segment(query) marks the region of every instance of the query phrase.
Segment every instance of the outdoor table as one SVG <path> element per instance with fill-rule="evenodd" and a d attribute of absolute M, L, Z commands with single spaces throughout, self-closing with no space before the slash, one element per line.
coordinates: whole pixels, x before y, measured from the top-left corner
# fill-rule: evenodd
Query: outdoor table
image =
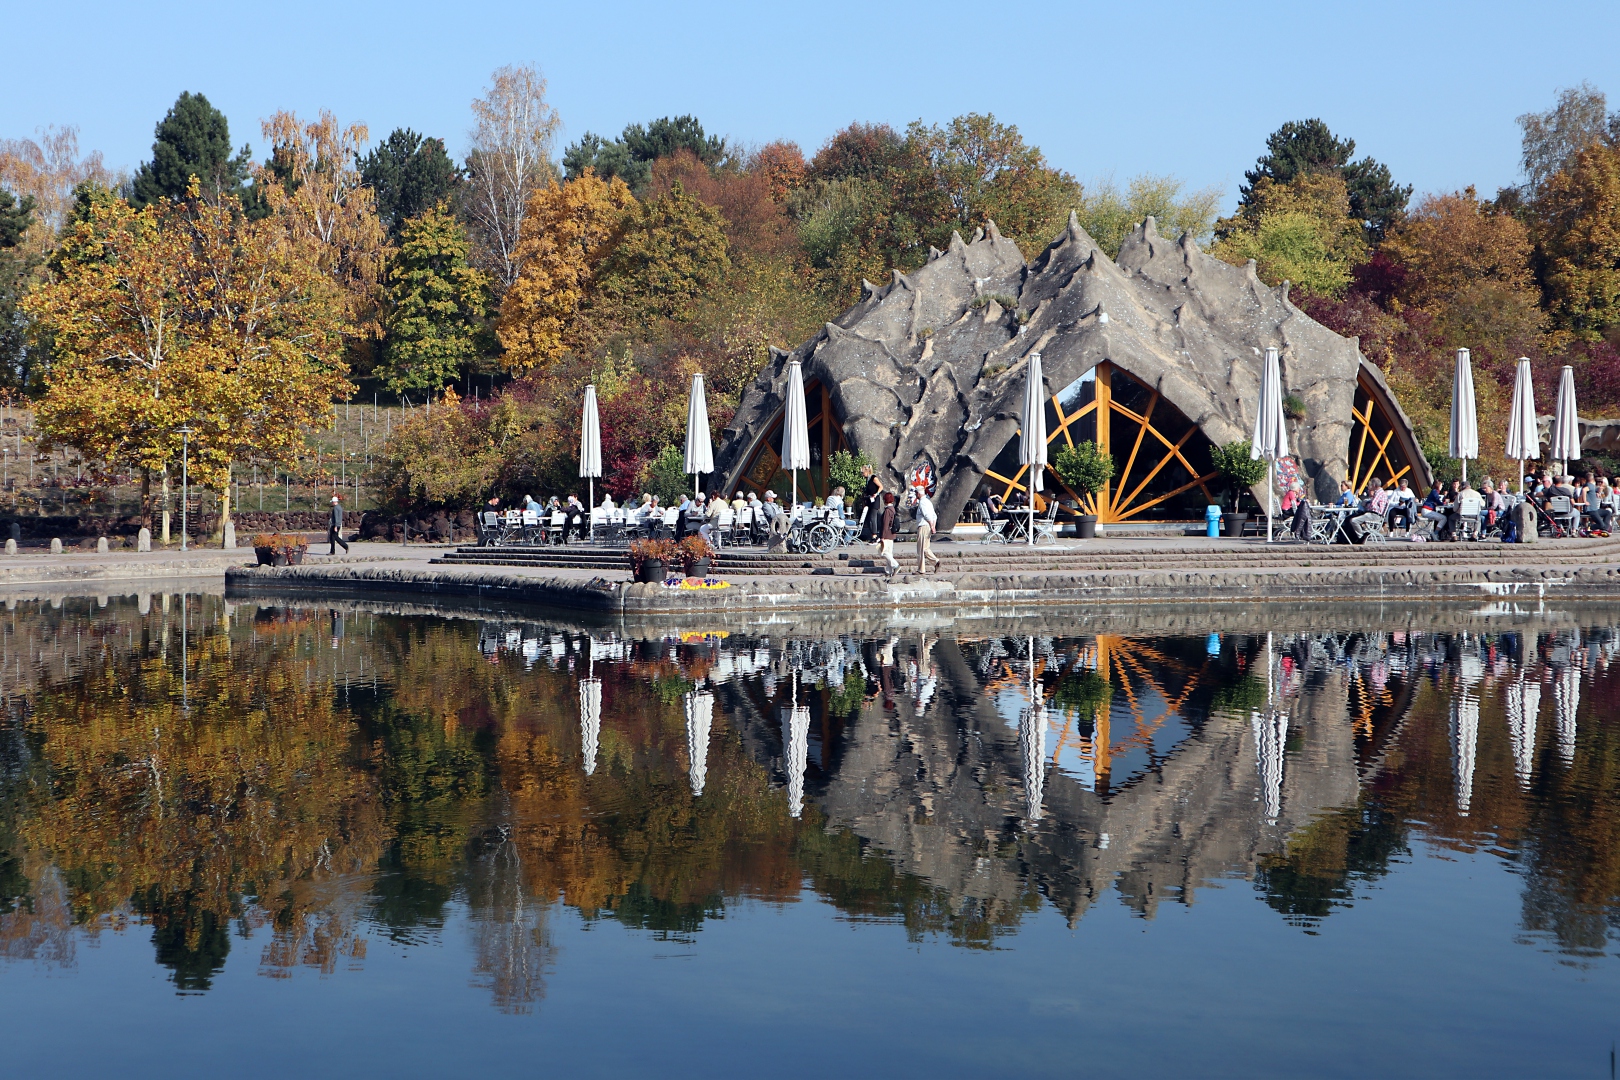
<path fill-rule="evenodd" d="M 1347 543 L 1351 540 L 1346 531 L 1347 522 L 1354 516 L 1363 512 L 1362 508 L 1333 505 L 1312 505 L 1311 510 L 1313 517 L 1329 518 L 1333 524 L 1326 532 L 1326 539 L 1321 542 L 1331 545 L 1343 537 Z M 1317 530 L 1312 529 L 1312 541 L 1316 539 Z"/>

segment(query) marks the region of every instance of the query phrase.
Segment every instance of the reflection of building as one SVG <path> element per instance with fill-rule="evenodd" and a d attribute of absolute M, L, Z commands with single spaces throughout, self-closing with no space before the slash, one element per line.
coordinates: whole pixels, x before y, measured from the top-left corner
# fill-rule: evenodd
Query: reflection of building
<path fill-rule="evenodd" d="M 1263 349 L 1280 348 L 1285 389 L 1291 397 L 1290 441 L 1319 497 L 1332 497 L 1339 479 L 1430 478 L 1419 448 L 1379 371 L 1361 356 L 1357 343 L 1326 330 L 1246 269 L 1206 256 L 1188 237 L 1176 242 L 1160 237 L 1150 217 L 1110 260 L 1072 219 L 1070 226 L 1032 265 L 991 225 L 967 245 L 959 240 L 907 277 L 899 274 L 790 355 L 777 350 L 744 397 L 717 458 L 717 480 L 724 488 L 788 486 L 778 467 L 788 359 L 804 362 L 813 467 L 799 479 L 818 495 L 826 492 L 828 455 L 846 446 L 866 452 L 884 469 L 891 490 L 910 471 L 927 465 L 940 477 L 939 509 L 951 521 L 983 483 L 1005 494 L 1027 487 L 1016 449 L 1026 358 L 1040 352 L 1048 395 L 1046 422 L 1053 451 L 1089 439 L 1114 457 L 1117 475 L 1090 504 L 1105 523 L 1198 518 L 1221 486 L 1209 456 L 1212 445 L 1247 438 L 1252 429 Z M 1065 490 L 1054 474 L 1047 476 L 1046 492 Z"/>

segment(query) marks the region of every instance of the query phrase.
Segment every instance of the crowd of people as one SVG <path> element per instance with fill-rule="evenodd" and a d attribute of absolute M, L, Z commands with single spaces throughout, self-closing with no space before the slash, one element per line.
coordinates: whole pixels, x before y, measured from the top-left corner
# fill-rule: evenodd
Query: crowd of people
<path fill-rule="evenodd" d="M 1357 543 L 1373 532 L 1404 535 L 1415 540 L 1452 541 L 1495 537 L 1505 542 L 1519 542 L 1522 523 L 1511 511 L 1526 501 L 1536 509 L 1532 519 L 1538 532 L 1550 535 L 1609 536 L 1620 507 L 1620 491 L 1604 476 L 1547 473 L 1521 479 L 1517 494 L 1510 482 L 1486 478 L 1477 489 L 1465 478 L 1435 485 L 1421 499 L 1405 476 L 1389 485 L 1375 477 L 1358 493 L 1348 481 L 1340 481 L 1338 498 L 1324 510 L 1314 510 L 1299 479 L 1292 482 L 1283 495 L 1279 508 L 1290 521 L 1293 536 L 1302 542 L 1310 538 L 1314 514 L 1329 513 L 1345 517 L 1344 539 Z"/>
<path fill-rule="evenodd" d="M 602 497 L 599 520 L 612 519 L 621 511 L 624 523 L 643 535 L 670 534 L 676 541 L 694 533 L 718 548 L 722 538 L 719 531 L 729 509 L 735 522 L 737 513 L 747 511 L 749 539 L 776 551 L 784 547 L 795 522 L 819 513 L 832 522 L 859 522 L 859 540 L 876 545 L 891 579 L 900 570 L 894 547 L 908 513 L 912 517 L 917 538 L 918 573 L 926 574 L 939 565 L 941 559 L 932 552 L 931 541 L 937 529 L 937 514 L 925 487 L 915 485 L 901 498 L 887 490 L 869 466 L 861 470 L 865 483 L 860 495 L 851 498 L 843 486 L 834 487 L 819 509 L 813 501 L 801 503 L 797 511 L 783 505 L 776 491 L 737 491 L 729 501 L 722 493 L 684 493 L 667 506 L 650 491 L 622 507 L 607 492 Z M 553 496 L 543 504 L 527 494 L 516 509 L 532 513 L 546 529 L 560 513 L 563 543 L 585 538 L 590 533 L 592 510 L 574 493 L 564 498 Z M 491 497 L 484 511 L 500 514 L 504 509 L 498 497 Z M 667 511 L 676 510 L 672 525 Z"/>

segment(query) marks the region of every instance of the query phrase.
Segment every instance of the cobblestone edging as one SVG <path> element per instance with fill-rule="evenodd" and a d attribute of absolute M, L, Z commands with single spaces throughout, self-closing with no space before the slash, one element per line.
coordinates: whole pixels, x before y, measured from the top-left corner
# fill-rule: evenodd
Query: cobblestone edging
<path fill-rule="evenodd" d="M 1367 600 L 1373 601 L 1470 599 L 1579 600 L 1620 597 L 1620 565 L 1576 568 L 1417 569 L 1385 567 L 1167 572 L 970 574 L 896 579 L 803 577 L 738 582 L 725 590 L 679 591 L 652 585 L 474 572 L 448 568 L 414 569 L 353 566 L 307 566 L 291 568 L 231 568 L 225 575 L 229 592 L 311 592 L 335 595 L 380 594 L 482 598 L 610 615 L 685 614 L 816 610 L 949 609 L 957 611 L 1055 605 L 1124 604 L 1139 602 L 1215 602 Z"/>

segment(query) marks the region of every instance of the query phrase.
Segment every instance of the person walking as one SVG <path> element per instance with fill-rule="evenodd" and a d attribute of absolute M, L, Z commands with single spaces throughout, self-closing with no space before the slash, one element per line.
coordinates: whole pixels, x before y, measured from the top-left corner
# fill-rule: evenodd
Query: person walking
<path fill-rule="evenodd" d="M 919 486 L 914 489 L 914 514 L 917 530 L 917 543 L 919 567 L 919 574 L 927 575 L 932 567 L 937 568 L 942 560 L 931 552 L 931 537 L 937 526 L 937 514 L 925 488 Z"/>
<path fill-rule="evenodd" d="M 343 547 L 345 553 L 349 553 L 349 544 L 343 539 L 342 534 L 344 515 L 340 496 L 334 495 L 331 500 L 328 535 L 327 539 L 331 546 L 330 554 L 335 555 L 339 544 Z"/>
<path fill-rule="evenodd" d="M 877 538 L 880 551 L 888 567 L 887 577 L 892 580 L 898 571 L 899 564 L 894 554 L 894 543 L 898 530 L 896 501 L 893 493 L 883 492 L 881 497 L 883 508 L 878 525 Z"/>

